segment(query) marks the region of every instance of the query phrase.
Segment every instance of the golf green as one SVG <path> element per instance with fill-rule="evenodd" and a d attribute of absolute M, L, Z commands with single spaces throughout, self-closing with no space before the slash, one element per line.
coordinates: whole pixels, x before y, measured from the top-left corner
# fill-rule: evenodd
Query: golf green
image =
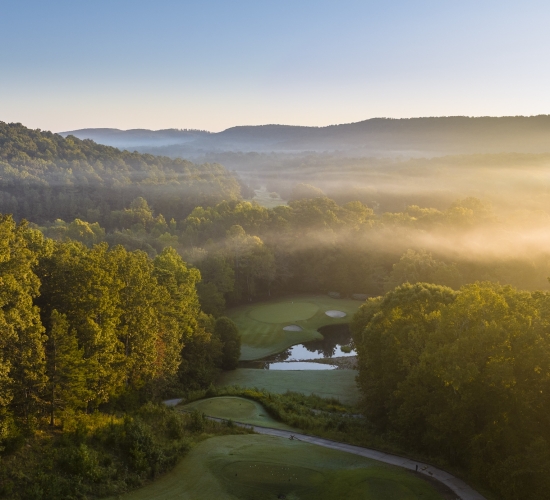
<path fill-rule="evenodd" d="M 287 302 L 260 305 L 252 309 L 248 312 L 248 316 L 254 320 L 266 323 L 291 323 L 306 320 L 315 315 L 319 311 L 319 306 L 315 304 L 307 302 L 299 302 L 289 301 Z"/>
<path fill-rule="evenodd" d="M 203 413 L 207 416 L 233 420 L 239 422 L 252 425 L 282 429 L 287 430 L 292 430 L 292 428 L 273 419 L 268 414 L 261 404 L 244 398 L 228 396 L 223 396 L 195 401 L 183 406 L 178 406 L 178 409 L 185 411 L 197 410 Z"/>
<path fill-rule="evenodd" d="M 345 299 L 334 299 L 330 297 L 321 295 L 302 295 L 275 299 L 257 304 L 249 304 L 228 310 L 227 315 L 237 324 L 241 337 L 241 360 L 256 360 L 283 351 L 293 345 L 313 340 L 322 339 L 322 335 L 316 330 L 322 326 L 335 324 L 348 323 L 361 304 L 360 301 Z M 326 315 L 326 311 L 342 311 L 346 317 L 334 318 Z M 298 331 L 283 330 L 291 324 L 298 326 L 302 329 Z"/>
<path fill-rule="evenodd" d="M 122 496 L 123 500 L 206 500 L 219 499 L 262 500 L 282 498 L 299 500 L 330 500 L 339 499 L 362 500 L 441 500 L 442 496 L 428 483 L 409 472 L 358 456 L 293 440 L 261 435 L 240 435 L 210 438 L 196 446 L 172 471 L 148 486 Z"/>

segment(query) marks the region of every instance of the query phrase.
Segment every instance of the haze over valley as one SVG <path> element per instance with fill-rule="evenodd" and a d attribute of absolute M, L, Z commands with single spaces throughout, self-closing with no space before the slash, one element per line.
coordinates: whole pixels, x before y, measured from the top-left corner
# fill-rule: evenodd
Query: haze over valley
<path fill-rule="evenodd" d="M 550 48 L 550 4 L 536 0 L 473 2 L 340 1 L 184 2 L 30 0 L 3 6 L 0 22 L 0 466 L 0 500 L 458 500 L 550 500 L 550 66 L 544 64 Z"/>

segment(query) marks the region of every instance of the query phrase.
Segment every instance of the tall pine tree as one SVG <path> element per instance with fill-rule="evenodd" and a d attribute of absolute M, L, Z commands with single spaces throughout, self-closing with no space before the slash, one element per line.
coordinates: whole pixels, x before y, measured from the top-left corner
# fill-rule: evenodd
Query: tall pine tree
<path fill-rule="evenodd" d="M 59 408 L 81 408 L 85 406 L 85 402 L 91 398 L 86 386 L 86 379 L 85 362 L 83 357 L 84 351 L 78 345 L 78 341 L 74 330 L 70 326 L 65 315 L 54 309 L 49 322 L 47 348 L 47 371 L 48 377 L 47 398 L 49 402 L 50 424 L 54 425 L 55 410 Z"/>

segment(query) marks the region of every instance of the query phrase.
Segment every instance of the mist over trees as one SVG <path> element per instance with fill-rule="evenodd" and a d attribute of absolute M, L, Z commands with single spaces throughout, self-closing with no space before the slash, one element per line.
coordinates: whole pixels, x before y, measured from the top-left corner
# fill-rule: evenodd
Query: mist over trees
<path fill-rule="evenodd" d="M 37 223 L 58 219 L 71 220 L 76 218 L 88 219 L 92 222 L 104 222 L 101 215 L 125 208 L 133 199 L 143 195 L 168 219 L 185 217 L 195 206 L 239 198 L 241 194 L 239 180 L 219 164 L 196 165 L 188 161 L 121 151 L 111 147 L 99 145 L 89 140 L 83 141 L 72 136 L 65 139 L 59 135 L 26 128 L 20 124 L 7 124 L 0 121 L 0 213 L 11 213 L 18 220 L 25 218 Z"/>
<path fill-rule="evenodd" d="M 364 398 L 363 411 L 373 429 L 406 447 L 458 468 L 507 500 L 544 498 L 550 476 L 548 380 L 550 369 L 548 298 L 550 267 L 550 202 L 547 180 L 548 153 L 502 153 L 421 158 L 353 157 L 344 152 L 200 152 L 211 161 L 198 165 L 185 160 L 124 151 L 78 139 L 0 122 L 0 214 L 0 309 L 0 451 L 18 449 L 22 437 L 80 415 L 133 408 L 144 402 L 208 387 L 222 370 L 237 367 L 241 340 L 233 322 L 224 316 L 227 307 L 287 294 L 338 292 L 342 297 L 369 297 L 353 320 L 354 343 L 358 353 L 359 383 Z M 276 128 L 225 131 L 225 141 L 236 140 L 244 133 L 269 146 L 270 134 L 283 140 L 288 130 Z M 519 122 L 535 126 L 534 144 L 546 133 L 547 116 L 531 120 L 501 120 L 498 127 L 511 127 L 494 142 L 500 145 Z M 268 209 L 249 199 L 260 186 L 282 204 Z M 438 140 L 470 121 L 449 119 Z M 217 163 L 221 157 L 242 166 L 238 176 Z M 210 139 L 208 134 L 185 131 L 188 140 Z M 156 471 L 155 452 L 148 453 L 147 471 Z M 142 431 L 127 423 L 124 431 L 139 437 Z M 436 121 L 426 120 L 418 142 Z M 295 131 L 305 142 L 311 130 Z M 405 126 L 389 121 L 369 125 Z M 330 134 L 349 129 L 334 127 Z"/>
<path fill-rule="evenodd" d="M 458 116 L 411 118 L 407 119 L 375 118 L 355 123 L 317 127 L 276 125 L 244 126 L 233 127 L 217 133 L 206 133 L 202 131 L 183 131 L 167 130 L 163 131 L 100 129 L 84 129 L 62 133 L 82 138 L 100 139 L 102 143 L 122 147 L 135 147 L 140 151 L 159 155 L 193 157 L 205 151 L 243 152 L 354 151 L 362 156 L 379 156 L 401 154 L 440 155 L 462 153 L 468 154 L 514 152 L 536 153 L 549 152 L 548 143 L 550 136 L 550 118 L 547 114 L 537 116 L 479 117 Z"/>
<path fill-rule="evenodd" d="M 211 207 L 197 207 L 183 220 L 166 222 L 162 215 L 156 215 L 143 198 L 137 198 L 123 211 L 114 211 L 106 218 L 108 226 L 118 228 L 109 231 L 95 223 L 78 220 L 69 223 L 59 220 L 41 229 L 47 236 L 60 241 L 71 238 L 89 245 L 105 241 L 111 245 L 120 244 L 131 250 L 143 250 L 153 257 L 167 247 L 173 247 L 190 263 L 200 270 L 202 278 L 196 288 L 204 311 L 215 316 L 222 315 L 226 305 L 283 293 L 336 291 L 348 296 L 355 294 L 379 295 L 403 283 L 429 282 L 457 288 L 468 282 L 489 279 L 527 289 L 547 288 L 546 276 L 550 274 L 544 219 L 532 228 L 521 227 L 509 216 L 497 216 L 488 204 L 474 198 L 459 199 L 445 210 L 408 206 L 404 212 L 379 214 L 359 201 L 341 205 L 326 197 L 300 199 L 270 210 L 246 201 L 223 202 Z"/>

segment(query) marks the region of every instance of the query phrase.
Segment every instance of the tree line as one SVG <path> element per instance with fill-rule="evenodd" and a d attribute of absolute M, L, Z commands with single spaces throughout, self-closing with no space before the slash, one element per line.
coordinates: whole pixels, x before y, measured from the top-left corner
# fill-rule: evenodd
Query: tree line
<path fill-rule="evenodd" d="M 497 216 L 489 205 L 475 198 L 459 199 L 445 210 L 409 206 L 402 212 L 377 213 L 371 208 L 359 202 L 349 202 L 341 205 L 304 186 L 297 186 L 295 200 L 269 210 L 253 202 L 233 200 L 194 208 L 186 218 L 167 221 L 163 215 L 156 213 L 146 199 L 138 197 L 125 208 L 110 212 L 101 223 L 77 219 L 67 223 L 60 219 L 39 227 L 47 236 L 60 241 L 66 238 L 75 239 L 89 246 L 105 241 L 112 246 L 119 244 L 130 250 L 143 250 L 153 258 L 170 245 L 202 274 L 197 287 L 202 307 L 208 314 L 221 315 L 227 305 L 268 297 L 273 294 L 337 292 L 346 297 L 355 294 L 377 296 L 405 282 L 431 282 L 457 289 L 464 284 L 478 280 L 498 281 L 526 289 L 539 289 L 548 286 L 543 276 L 550 274 L 548 255 L 543 248 L 528 255 L 518 253 L 491 259 L 480 253 L 449 251 L 454 245 L 479 238 L 479 234 L 513 235 L 510 222 Z M 488 235 L 483 241 L 495 244 Z"/>
<path fill-rule="evenodd" d="M 26 219 L 38 223 L 57 219 L 72 220 L 76 218 L 90 220 L 123 208 L 138 196 L 145 196 L 166 218 L 184 218 L 195 206 L 240 198 L 242 183 L 237 176 L 218 164 L 196 165 L 189 161 L 120 150 L 71 136 L 65 137 L 49 132 L 29 129 L 20 124 L 0 122 L 0 213 L 11 213 L 16 220 Z"/>
<path fill-rule="evenodd" d="M 111 247 L 104 243 L 89 247 L 72 240 L 57 242 L 47 238 L 24 222 L 17 224 L 11 216 L 1 216 L 0 224 L 0 448 L 23 429 L 32 430 L 47 417 L 52 425 L 65 412 L 90 412 L 106 406 L 123 408 L 134 401 L 158 398 L 165 394 L 187 391 L 210 385 L 221 368 L 234 369 L 240 354 L 239 337 L 235 327 L 226 317 L 217 320 L 201 311 L 195 288 L 201 274 L 195 269 L 189 268 L 173 248 L 167 247 L 153 259 L 141 251 L 128 251 L 121 246 Z"/>
<path fill-rule="evenodd" d="M 288 194 L 289 204 L 269 209 L 241 199 L 251 191 L 236 176 L 217 164 L 196 165 L 185 160 L 121 151 L 89 141 L 26 128 L 19 124 L 0 123 L 0 213 L 13 213 L 15 220 L 29 219 L 49 237 L 61 241 L 66 238 L 80 241 L 89 246 L 105 241 L 112 247 L 120 244 L 130 251 L 141 250 L 153 258 L 170 245 L 203 275 L 198 290 L 202 306 L 209 313 L 221 315 L 226 305 L 284 293 L 337 291 L 343 295 L 378 295 L 404 282 L 427 281 L 456 288 L 479 279 L 503 282 L 525 289 L 543 288 L 547 285 L 541 277 L 550 274 L 547 253 L 543 250 L 517 252 L 505 258 L 493 259 L 474 254 L 469 248 L 452 252 L 458 240 L 476 239 L 485 229 L 501 237 L 517 228 L 548 227 L 548 216 L 538 211 L 495 213 L 488 204 L 474 198 L 462 198 L 439 210 L 435 194 L 426 206 L 408 205 L 397 211 L 382 211 L 376 203 L 371 206 L 351 199 L 358 193 L 348 190 L 346 196 L 333 201 L 312 185 L 298 184 Z M 413 178 L 422 167 L 401 163 L 390 168 L 382 160 L 379 167 L 390 176 L 405 172 Z M 437 168 L 443 168 L 451 159 L 435 160 Z M 467 159 L 456 157 L 461 171 Z M 506 158 L 491 159 L 505 163 Z M 506 248 L 506 237 L 500 247 Z"/>
<path fill-rule="evenodd" d="M 363 397 L 363 411 L 379 432 L 398 439 L 409 448 L 440 459 L 453 466 L 458 466 L 497 493 L 499 498 L 512 500 L 548 498 L 550 471 L 550 327 L 549 319 L 550 296 L 548 292 L 528 292 L 487 282 L 462 286 L 458 291 L 428 283 L 405 284 L 380 297 L 368 300 L 355 315 L 352 325 L 353 338 L 358 355 L 358 380 Z"/>

